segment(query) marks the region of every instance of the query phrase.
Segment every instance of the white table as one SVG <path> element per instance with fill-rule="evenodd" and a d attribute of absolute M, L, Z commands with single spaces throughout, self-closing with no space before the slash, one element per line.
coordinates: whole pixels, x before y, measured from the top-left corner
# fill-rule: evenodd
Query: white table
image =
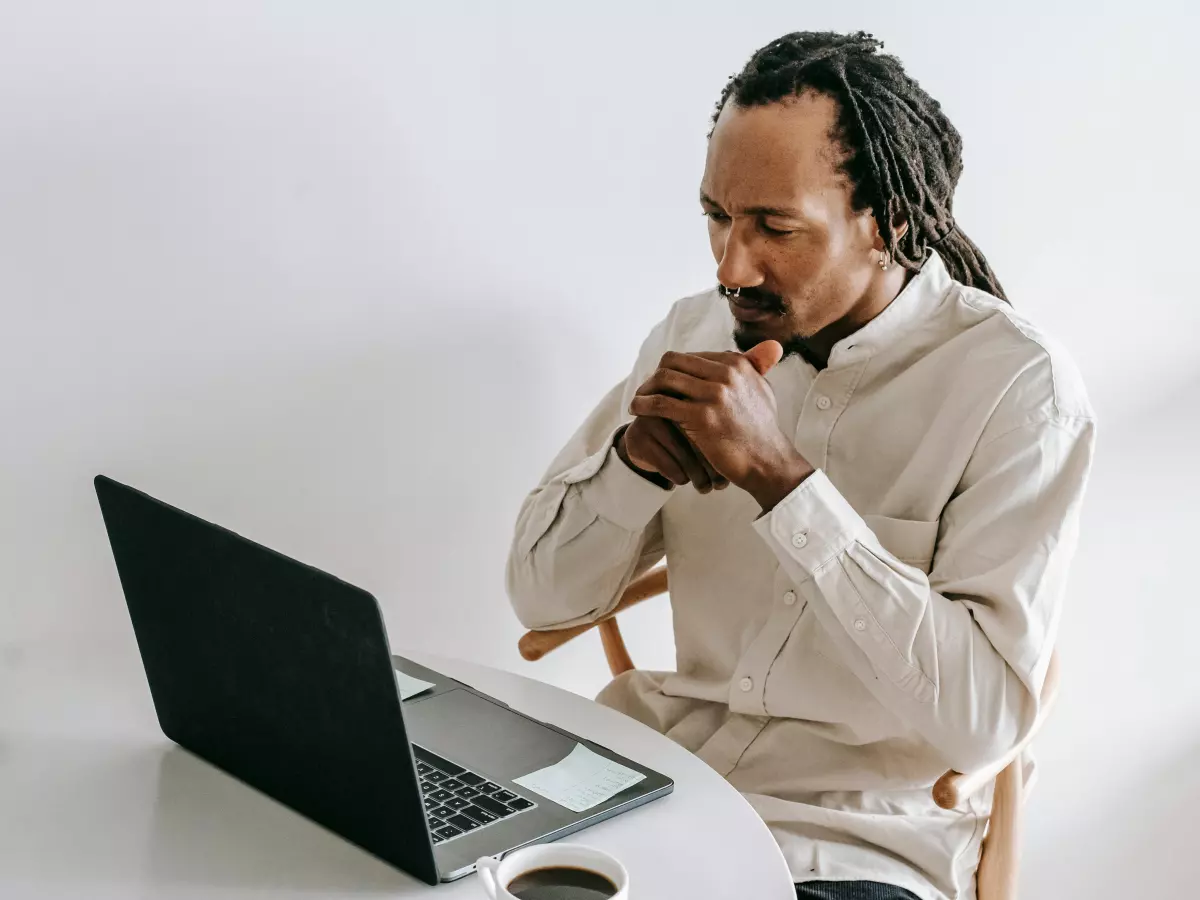
<path fill-rule="evenodd" d="M 0 654 L 0 898 L 122 898 L 426 897 L 453 900 L 484 897 L 474 877 L 431 889 L 177 748 L 159 732 L 132 638 L 106 651 L 57 645 L 9 648 Z M 470 684 L 526 712 L 608 746 L 674 778 L 674 794 L 567 838 L 608 850 L 627 864 L 638 900 L 750 898 L 757 900 L 794 900 L 794 891 L 783 858 L 768 830 L 742 797 L 711 769 L 676 744 L 640 724 L 577 695 L 520 676 L 477 665 L 408 653 L 413 658 Z"/>

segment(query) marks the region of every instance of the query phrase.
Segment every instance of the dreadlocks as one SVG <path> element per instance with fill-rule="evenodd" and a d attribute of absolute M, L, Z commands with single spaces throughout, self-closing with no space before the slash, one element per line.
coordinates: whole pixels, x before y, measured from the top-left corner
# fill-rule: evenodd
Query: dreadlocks
<path fill-rule="evenodd" d="M 828 95 L 838 102 L 838 119 L 834 136 L 845 152 L 840 166 L 852 185 L 852 204 L 856 211 L 871 210 L 889 255 L 909 270 L 919 269 L 933 246 L 954 279 L 1006 300 L 1004 292 L 981 251 L 954 222 L 952 208 L 954 191 L 962 171 L 962 139 L 937 102 L 907 75 L 897 57 L 879 52 L 884 44 L 865 32 L 846 35 L 829 32 L 796 32 L 779 38 L 756 52 L 740 73 L 730 78 L 717 104 L 713 125 L 730 99 L 743 108 L 775 103 L 810 90 Z M 898 238 L 897 227 L 906 222 L 909 228 Z"/>

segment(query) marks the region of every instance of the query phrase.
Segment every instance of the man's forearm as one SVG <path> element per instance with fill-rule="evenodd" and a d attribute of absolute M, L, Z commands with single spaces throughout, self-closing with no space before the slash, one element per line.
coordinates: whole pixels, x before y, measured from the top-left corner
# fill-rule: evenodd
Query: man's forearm
<path fill-rule="evenodd" d="M 789 457 L 770 469 L 745 481 L 742 486 L 759 504 L 764 514 L 768 513 L 780 502 L 791 494 L 815 472 L 814 467 L 798 453 L 793 457 Z"/>

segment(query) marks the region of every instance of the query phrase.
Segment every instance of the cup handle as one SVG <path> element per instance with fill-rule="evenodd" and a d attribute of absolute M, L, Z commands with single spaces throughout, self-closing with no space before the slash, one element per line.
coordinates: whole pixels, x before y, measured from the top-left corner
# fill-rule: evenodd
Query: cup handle
<path fill-rule="evenodd" d="M 476 866 L 477 872 L 487 894 L 491 900 L 498 900 L 499 894 L 499 885 L 496 872 L 501 862 L 493 857 L 485 856 L 477 859 Z"/>

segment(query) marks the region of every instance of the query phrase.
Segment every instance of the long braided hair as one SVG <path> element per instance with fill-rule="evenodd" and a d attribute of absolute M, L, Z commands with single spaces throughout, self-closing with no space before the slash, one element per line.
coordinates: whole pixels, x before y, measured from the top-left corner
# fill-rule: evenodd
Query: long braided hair
<path fill-rule="evenodd" d="M 712 125 L 730 100 L 743 107 L 775 103 L 810 90 L 825 94 L 837 101 L 839 110 L 835 136 L 845 152 L 840 166 L 852 185 L 852 205 L 857 211 L 871 210 L 889 254 L 910 271 L 920 269 L 931 247 L 937 250 L 953 279 L 1007 299 L 983 253 L 955 223 L 952 213 L 954 191 L 962 172 L 961 137 L 938 103 L 907 74 L 898 58 L 881 52 L 883 43 L 867 33 L 796 32 L 777 39 L 756 52 L 742 70 L 728 81 L 718 102 Z M 908 222 L 908 230 L 898 238 L 896 224 Z"/>

